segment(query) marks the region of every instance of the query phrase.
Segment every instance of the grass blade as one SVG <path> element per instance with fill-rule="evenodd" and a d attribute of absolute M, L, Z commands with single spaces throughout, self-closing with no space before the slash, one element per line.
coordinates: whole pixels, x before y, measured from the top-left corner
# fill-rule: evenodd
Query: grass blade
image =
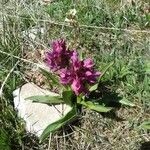
<path fill-rule="evenodd" d="M 114 63 L 115 62 L 111 62 L 105 69 L 102 73 L 98 81 L 100 81 L 103 76 L 104 76 L 107 71 Z"/>
<path fill-rule="evenodd" d="M 121 104 L 133 107 L 136 105 L 130 101 L 129 101 L 125 98 L 122 99 L 118 102 L 121 103 Z"/>
<path fill-rule="evenodd" d="M 140 126 L 140 128 L 146 129 L 150 130 L 150 121 L 147 121 L 143 122 Z"/>

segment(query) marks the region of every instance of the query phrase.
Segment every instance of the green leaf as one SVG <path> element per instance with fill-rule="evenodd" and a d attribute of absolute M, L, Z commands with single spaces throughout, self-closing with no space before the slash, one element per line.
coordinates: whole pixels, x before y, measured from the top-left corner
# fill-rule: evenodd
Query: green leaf
<path fill-rule="evenodd" d="M 100 105 L 96 103 L 90 102 L 92 101 L 88 101 L 84 102 L 86 101 L 81 101 L 80 104 L 81 104 L 92 110 L 94 110 L 98 112 L 107 112 L 111 110 L 113 108 L 109 107 L 106 107 L 102 105 Z"/>
<path fill-rule="evenodd" d="M 119 102 L 122 104 L 133 107 L 136 105 L 130 101 L 129 101 L 125 98 L 121 99 Z"/>
<path fill-rule="evenodd" d="M 59 96 L 44 95 L 39 95 L 35 96 L 32 96 L 25 99 L 32 100 L 34 102 L 44 103 L 49 104 L 57 104 L 64 103 L 63 99 Z"/>
<path fill-rule="evenodd" d="M 139 127 L 141 128 L 150 130 L 150 121 L 146 121 L 142 123 Z"/>
<path fill-rule="evenodd" d="M 146 64 L 145 70 L 146 74 L 150 74 L 150 62 L 147 61 L 145 62 Z"/>
<path fill-rule="evenodd" d="M 63 99 L 65 103 L 71 106 L 72 106 L 73 94 L 73 92 L 71 91 L 63 91 L 62 94 Z"/>
<path fill-rule="evenodd" d="M 78 51 L 79 53 L 80 60 L 83 60 L 83 51 Z"/>
<path fill-rule="evenodd" d="M 89 91 L 92 92 L 90 91 L 95 91 L 98 87 L 99 83 L 101 79 L 105 74 L 110 67 L 115 63 L 113 62 L 111 62 L 105 69 L 101 75 L 98 80 L 98 83 L 90 87 Z"/>
<path fill-rule="evenodd" d="M 77 113 L 76 108 L 72 108 L 67 114 L 57 121 L 47 126 L 46 129 L 45 129 L 40 137 L 40 142 L 42 142 L 45 138 L 49 136 L 50 133 L 52 133 L 57 130 L 61 127 L 63 126 L 70 121 L 75 118 L 75 117 Z"/>
<path fill-rule="evenodd" d="M 41 71 L 44 76 L 46 76 L 47 79 L 52 81 L 54 85 L 60 85 L 59 82 L 59 80 L 50 72 L 49 72 L 42 68 L 40 68 Z"/>
<path fill-rule="evenodd" d="M 104 76 L 107 71 L 114 63 L 115 62 L 111 62 L 104 70 L 101 75 L 99 79 L 99 82 L 103 76 Z"/>
<path fill-rule="evenodd" d="M 90 91 L 95 91 L 98 87 L 98 83 L 90 87 L 89 91 L 92 92 Z"/>

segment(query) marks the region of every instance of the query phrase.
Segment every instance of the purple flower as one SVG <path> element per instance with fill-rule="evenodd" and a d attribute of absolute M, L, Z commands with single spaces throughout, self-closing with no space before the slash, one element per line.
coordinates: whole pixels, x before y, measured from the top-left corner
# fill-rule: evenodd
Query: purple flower
<path fill-rule="evenodd" d="M 90 84 L 94 84 L 97 80 L 97 78 L 102 74 L 100 72 L 92 70 L 91 71 L 89 70 L 85 72 L 85 76 L 88 83 Z"/>
<path fill-rule="evenodd" d="M 46 52 L 45 61 L 48 67 L 54 71 L 56 71 L 62 68 L 64 68 L 68 66 L 69 64 L 69 60 L 72 52 L 66 49 L 66 44 L 64 40 L 56 40 L 58 41 L 54 41 L 52 44 L 52 51 L 50 51 Z"/>
<path fill-rule="evenodd" d="M 80 60 L 78 54 L 76 50 L 70 51 L 66 48 L 66 44 L 64 40 L 57 40 L 52 43 L 52 51 L 48 51 L 46 54 L 45 62 L 49 67 L 53 71 L 59 76 L 60 80 L 60 82 L 64 85 L 70 85 L 72 89 L 75 93 L 77 95 L 82 94 L 80 93 L 87 94 L 88 92 L 88 85 L 94 84 L 97 80 L 97 79 L 100 75 L 100 72 L 95 71 L 94 68 L 94 64 L 92 60 L 92 59 L 89 58 L 84 60 Z"/>
<path fill-rule="evenodd" d="M 74 50 L 70 59 L 70 67 L 69 67 L 66 69 L 61 70 L 59 73 L 60 79 L 62 84 L 67 85 L 65 84 L 70 84 L 72 89 L 75 93 L 77 95 L 84 93 L 84 94 L 88 93 L 87 85 L 90 84 L 94 84 L 99 76 L 100 76 L 100 72 L 95 71 L 93 67 L 94 67 L 94 64 L 92 60 L 91 59 L 87 59 L 83 60 L 84 61 L 79 60 L 78 53 L 75 51 Z"/>

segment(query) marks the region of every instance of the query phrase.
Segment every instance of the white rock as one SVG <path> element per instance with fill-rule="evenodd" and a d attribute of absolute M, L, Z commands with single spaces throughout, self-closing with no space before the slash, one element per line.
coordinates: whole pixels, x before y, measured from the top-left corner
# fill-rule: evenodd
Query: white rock
<path fill-rule="evenodd" d="M 39 137 L 42 133 L 45 128 L 50 124 L 56 121 L 62 117 L 62 115 L 66 114 L 67 112 L 71 110 L 71 107 L 67 105 L 59 104 L 61 105 L 50 106 L 46 104 L 37 103 L 33 103 L 33 102 L 29 100 L 24 100 L 30 96 L 39 95 L 49 94 L 53 96 L 58 94 L 54 93 L 44 90 L 32 83 L 27 83 L 20 88 L 16 90 L 13 92 L 14 100 L 14 104 L 15 108 L 18 110 L 18 115 L 25 120 L 26 124 L 26 129 L 27 131 L 37 135 Z"/>

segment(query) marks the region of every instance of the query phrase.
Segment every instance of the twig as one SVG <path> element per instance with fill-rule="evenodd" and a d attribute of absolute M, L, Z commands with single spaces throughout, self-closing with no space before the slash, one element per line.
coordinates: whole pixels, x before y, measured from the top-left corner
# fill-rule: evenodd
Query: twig
<path fill-rule="evenodd" d="M 98 29 L 107 30 L 112 30 L 121 31 L 128 32 L 141 33 L 150 34 L 150 30 L 142 30 L 128 29 L 119 28 L 111 27 L 98 26 L 88 25 L 82 25 L 82 24 L 78 26 L 81 28 L 83 28 L 81 27 L 86 28 Z M 48 23 L 60 26 L 67 27 L 74 27 L 72 25 L 68 25 L 66 22 L 66 24 L 63 22 L 57 22 L 49 20 L 44 19 L 42 20 L 43 19 L 38 19 L 38 21 L 43 22 L 48 22 Z M 28 18 L 21 16 L 16 16 L 5 14 L 6 15 L 12 17 L 18 17 L 26 19 L 28 19 Z M 3 13 L 2 15 L 4 15 Z"/>
<path fill-rule="evenodd" d="M 50 133 L 49 141 L 48 148 L 47 150 L 51 150 L 51 138 L 52 134 Z"/>
<path fill-rule="evenodd" d="M 142 33 L 148 33 L 146 34 L 150 33 L 150 30 L 142 30 L 128 29 L 119 28 L 109 27 L 102 27 L 96 26 L 84 25 L 80 25 L 80 27 L 91 28 L 97 29 L 110 30 L 115 30 L 120 31 L 129 32 Z"/>
<path fill-rule="evenodd" d="M 44 66 L 37 63 L 35 63 L 29 60 L 22 58 L 19 57 L 12 54 L 7 53 L 0 50 L 0 53 L 4 54 L 8 56 L 10 56 L 22 61 L 29 63 L 41 68 L 44 68 Z"/>

